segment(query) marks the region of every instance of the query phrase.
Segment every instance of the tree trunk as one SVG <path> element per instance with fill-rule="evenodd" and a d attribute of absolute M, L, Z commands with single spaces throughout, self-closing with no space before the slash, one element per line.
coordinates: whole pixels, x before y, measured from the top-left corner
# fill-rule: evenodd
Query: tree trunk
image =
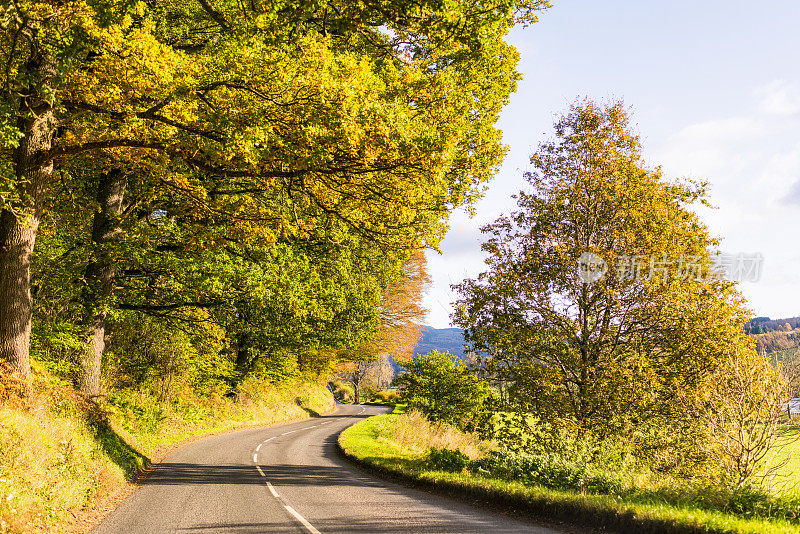
<path fill-rule="evenodd" d="M 103 354 L 105 347 L 105 334 L 109 300 L 112 295 L 116 273 L 109 245 L 117 241 L 122 232 L 118 221 L 123 211 L 124 196 L 127 183 L 127 176 L 119 170 L 112 170 L 101 175 L 98 183 L 97 196 L 98 208 L 94 215 L 92 230 L 92 241 L 95 249 L 94 260 L 87 266 L 85 274 L 86 284 L 84 291 L 85 324 L 88 341 L 81 359 L 81 391 L 88 398 L 94 400 L 100 395 L 100 380 Z"/>
<path fill-rule="evenodd" d="M 0 212 L 0 360 L 10 363 L 12 370 L 29 382 L 31 374 L 29 355 L 32 313 L 31 276 L 31 260 L 43 207 L 44 196 L 53 171 L 53 163 L 45 155 L 52 147 L 57 124 L 53 110 L 41 91 L 52 79 L 54 70 L 38 53 L 33 53 L 22 69 L 33 80 L 20 99 L 19 104 L 17 127 L 23 135 L 18 146 L 13 153 L 12 159 L 19 196 L 10 206 Z"/>
<path fill-rule="evenodd" d="M 18 215 L 9 210 L 3 210 L 0 214 L 0 359 L 10 363 L 12 371 L 28 382 L 31 376 L 29 356 L 32 310 L 32 298 L 30 288 L 30 265 L 39 219 L 34 210 L 26 210 Z"/>
<path fill-rule="evenodd" d="M 251 364 L 251 349 L 250 338 L 247 332 L 239 332 L 237 336 L 237 345 L 236 360 L 237 378 L 239 382 L 246 377 L 250 370 Z"/>

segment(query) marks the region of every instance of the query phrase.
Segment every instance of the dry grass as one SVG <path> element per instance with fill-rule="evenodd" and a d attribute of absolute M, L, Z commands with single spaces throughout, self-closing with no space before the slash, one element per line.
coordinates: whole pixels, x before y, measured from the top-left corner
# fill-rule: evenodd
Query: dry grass
<path fill-rule="evenodd" d="M 158 451 L 194 436 L 217 432 L 247 425 L 266 425 L 308 417 L 313 411 L 326 412 L 333 409 L 333 400 L 322 385 L 305 384 L 299 398 L 297 388 L 253 387 L 250 398 L 237 402 L 224 398 L 195 398 L 163 406 L 163 420 L 154 428 L 143 423 L 142 414 L 153 400 L 132 392 L 123 407 L 107 405 L 108 410 L 103 413 L 84 403 L 69 385 L 61 383 L 39 371 L 26 397 L 18 383 L 0 377 L 0 533 L 41 532 L 78 532 L 86 530 L 94 510 L 112 503 L 114 497 L 145 464 L 148 458 L 158 456 Z"/>
<path fill-rule="evenodd" d="M 27 398 L 17 394 L 6 395 L 0 407 L 0 532 L 17 532 L 58 531 L 54 526 L 78 514 L 96 495 L 110 492 L 125 480 L 122 468 L 112 462 L 101 460 L 94 434 L 87 422 L 85 406 L 70 389 L 62 385 L 46 383 L 39 379 L 33 385 Z M 6 382 L 4 389 L 7 393 L 11 389 Z"/>
<path fill-rule="evenodd" d="M 414 454 L 424 455 L 431 448 L 459 450 L 471 459 L 476 459 L 482 457 L 490 447 L 490 443 L 481 440 L 475 435 L 464 433 L 448 425 L 439 423 L 431 423 L 419 412 L 413 411 L 397 417 L 392 437 L 399 446 Z M 389 439 L 383 437 L 379 439 Z"/>

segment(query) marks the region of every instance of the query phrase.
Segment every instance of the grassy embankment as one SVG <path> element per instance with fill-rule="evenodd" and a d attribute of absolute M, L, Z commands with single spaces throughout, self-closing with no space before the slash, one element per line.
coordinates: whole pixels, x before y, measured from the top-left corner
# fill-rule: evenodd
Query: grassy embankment
<path fill-rule="evenodd" d="M 426 459 L 430 447 L 462 450 L 471 460 L 480 456 L 492 446 L 448 427 L 433 425 L 417 414 L 388 414 L 374 417 L 353 426 L 341 435 L 339 444 L 347 456 L 378 471 L 427 488 L 443 490 L 544 519 L 588 525 L 626 532 L 677 532 L 786 534 L 800 533 L 800 524 L 783 520 L 741 517 L 708 505 L 708 499 L 697 494 L 698 490 L 678 486 L 675 481 L 650 479 L 644 487 L 640 478 L 621 494 L 600 494 L 551 488 L 480 476 L 469 471 L 449 472 L 432 469 Z M 791 463 L 783 467 L 784 480 L 800 480 L 800 457 L 795 454 Z M 800 453 L 800 445 L 796 444 L 796 451 Z"/>
<path fill-rule="evenodd" d="M 267 425 L 305 418 L 334 409 L 332 397 L 325 387 L 315 383 L 291 384 L 280 388 L 255 382 L 248 384 L 247 393 L 236 400 L 219 396 L 195 396 L 187 391 L 169 401 L 160 401 L 146 393 L 122 392 L 111 393 L 101 411 L 84 403 L 71 387 L 39 371 L 30 397 L 22 398 L 13 383 L 0 382 L 0 532 L 79 532 L 87 530 L 103 510 L 113 509 L 114 502 L 133 488 L 130 481 L 135 479 L 150 462 L 158 460 L 168 448 L 194 437 L 254 425 Z"/>

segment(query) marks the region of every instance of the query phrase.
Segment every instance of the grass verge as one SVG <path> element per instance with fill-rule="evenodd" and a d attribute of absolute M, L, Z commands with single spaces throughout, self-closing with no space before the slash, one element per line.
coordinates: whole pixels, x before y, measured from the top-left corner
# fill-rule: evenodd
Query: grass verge
<path fill-rule="evenodd" d="M 417 445 L 409 444 L 405 429 L 409 425 L 398 414 L 387 414 L 370 418 L 345 430 L 339 438 L 340 451 L 348 458 L 378 474 L 420 487 L 454 496 L 478 501 L 513 512 L 548 521 L 557 521 L 620 532 L 663 533 L 787 534 L 800 533 L 800 527 L 785 521 L 750 519 L 689 506 L 677 506 L 655 499 L 649 502 L 631 502 L 615 496 L 580 493 L 526 485 L 516 482 L 481 477 L 464 472 L 454 473 L 432 470 L 426 465 L 424 444 L 420 441 Z M 454 443 L 449 446 L 464 451 L 461 443 Z"/>
<path fill-rule="evenodd" d="M 183 394 L 172 401 L 161 401 L 143 392 L 114 392 L 100 409 L 83 401 L 69 385 L 39 372 L 28 398 L 16 394 L 13 387 L 0 382 L 0 532 L 12 534 L 23 532 L 85 532 L 123 497 L 134 488 L 133 484 L 149 465 L 163 457 L 169 449 L 192 438 L 248 426 L 273 424 L 302 419 L 334 410 L 333 399 L 325 387 L 316 383 L 288 384 L 280 388 L 266 384 L 252 384 L 246 397 L 235 399 L 219 396 Z"/>

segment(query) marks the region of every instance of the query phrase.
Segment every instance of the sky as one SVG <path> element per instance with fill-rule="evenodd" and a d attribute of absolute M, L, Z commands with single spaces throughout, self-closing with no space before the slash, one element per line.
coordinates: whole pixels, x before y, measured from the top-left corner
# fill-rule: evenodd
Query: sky
<path fill-rule="evenodd" d="M 509 38 L 521 54 L 519 69 L 524 77 L 498 121 L 508 153 L 500 170 L 477 205 L 474 218 L 459 210 L 451 216 L 451 228 L 441 245 L 442 253 L 427 251 L 428 267 L 432 283 L 424 302 L 429 311 L 426 324 L 438 328 L 448 327 L 456 296 L 449 286 L 484 271 L 480 227 L 515 208 L 511 195 L 526 187 L 523 174 L 538 143 L 552 137 L 554 122 L 578 96 L 603 101 L 622 99 L 631 112 L 634 125 L 642 140 L 644 158 L 651 166 L 661 165 L 667 178 L 691 178 L 710 182 L 710 199 L 715 208 L 699 210 L 702 218 L 720 240 L 723 253 L 763 254 L 761 279 L 739 284 L 754 314 L 774 318 L 800 316 L 800 39 L 800 3 L 795 0 L 754 2 L 706 0 L 636 1 L 552 0 L 554 7 L 542 13 L 537 24 L 513 30 Z"/>

